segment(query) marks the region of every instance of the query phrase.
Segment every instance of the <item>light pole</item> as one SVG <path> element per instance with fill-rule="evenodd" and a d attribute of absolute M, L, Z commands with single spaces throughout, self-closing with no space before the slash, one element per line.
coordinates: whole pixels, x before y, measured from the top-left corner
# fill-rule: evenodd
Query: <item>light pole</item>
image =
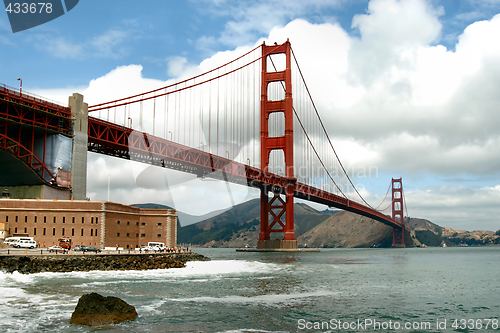
<path fill-rule="evenodd" d="M 20 94 L 22 94 L 22 80 L 23 79 L 19 78 L 16 80 L 20 81 Z"/>
<path fill-rule="evenodd" d="M 172 132 L 170 131 L 167 132 L 170 134 L 170 141 L 172 141 Z"/>
<path fill-rule="evenodd" d="M 128 117 L 129 123 L 129 127 L 132 128 L 132 118 L 130 117 Z"/>
<path fill-rule="evenodd" d="M 227 155 L 227 159 L 229 159 L 229 151 L 226 150 Z"/>

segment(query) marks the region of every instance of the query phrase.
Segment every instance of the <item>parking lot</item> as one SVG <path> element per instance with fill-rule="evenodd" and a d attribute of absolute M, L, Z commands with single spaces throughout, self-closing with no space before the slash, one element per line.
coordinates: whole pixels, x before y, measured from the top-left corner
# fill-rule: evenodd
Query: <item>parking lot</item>
<path fill-rule="evenodd" d="M 49 252 L 49 250 L 45 248 L 28 249 L 18 248 L 0 248 L 0 255 L 53 255 L 57 254 L 58 255 L 67 255 L 67 253 L 62 253 L 62 251 L 53 252 Z M 134 251 L 122 250 L 124 251 L 108 250 L 104 250 L 99 254 L 134 254 Z M 83 253 L 82 251 L 70 251 L 69 255 L 70 254 L 75 255 L 95 255 L 95 252 L 87 252 Z"/>

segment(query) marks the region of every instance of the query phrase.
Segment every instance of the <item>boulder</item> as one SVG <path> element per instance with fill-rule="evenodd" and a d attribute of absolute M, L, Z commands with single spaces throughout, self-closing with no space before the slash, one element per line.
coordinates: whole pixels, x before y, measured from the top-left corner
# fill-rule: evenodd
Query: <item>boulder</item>
<path fill-rule="evenodd" d="M 129 320 L 133 320 L 137 317 L 137 313 L 134 307 L 128 304 L 120 298 L 109 296 L 105 297 L 96 293 L 89 294 L 84 294 L 79 300 L 74 312 L 71 317 L 70 324 L 84 325 L 89 326 L 96 326 L 114 324 Z"/>

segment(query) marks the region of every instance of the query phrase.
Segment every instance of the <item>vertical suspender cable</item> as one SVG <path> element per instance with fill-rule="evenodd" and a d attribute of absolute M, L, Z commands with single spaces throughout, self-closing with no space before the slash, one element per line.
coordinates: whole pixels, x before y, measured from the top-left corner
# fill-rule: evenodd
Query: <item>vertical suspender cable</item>
<path fill-rule="evenodd" d="M 180 93 L 176 93 L 174 96 L 174 121 L 173 126 L 175 137 L 177 139 L 173 139 L 177 142 L 180 143 L 180 121 L 178 115 L 178 108 L 179 110 L 178 103 L 178 97 L 180 102 Z"/>
<path fill-rule="evenodd" d="M 209 133 L 208 137 L 209 153 L 211 150 L 211 112 L 212 104 L 211 106 L 212 100 L 212 93 L 211 89 L 212 81 L 210 81 L 209 84 L 209 107 L 208 126 L 208 133 Z"/>
<path fill-rule="evenodd" d="M 203 107 L 204 103 L 203 88 L 201 87 L 199 87 L 200 95 L 199 113 L 198 120 L 201 128 L 199 128 L 198 133 L 199 131 L 199 136 L 198 140 L 200 143 L 204 142 L 205 138 L 204 123 L 204 112 Z M 204 147 L 202 147 L 203 149 L 204 151 Z"/>
<path fill-rule="evenodd" d="M 156 113 L 155 115 L 156 111 L 155 113 L 156 103 L 156 98 L 152 101 L 154 102 L 153 109 L 153 131 L 152 133 L 154 137 L 155 135 L 155 119 Z"/>
<path fill-rule="evenodd" d="M 139 123 L 139 130 L 142 131 L 143 131 L 143 101 L 140 102 L 140 106 Z"/>
<path fill-rule="evenodd" d="M 220 91 L 219 87 L 220 83 L 220 79 L 218 79 L 217 82 L 217 108 L 216 127 L 216 137 L 217 135 L 216 142 L 216 152 L 217 156 L 219 154 L 218 150 L 219 144 L 219 107 Z M 219 70 L 217 70 L 217 76 L 219 76 Z"/>
<path fill-rule="evenodd" d="M 252 133 L 253 149 L 253 153 L 252 166 L 255 166 L 256 164 L 255 156 L 256 152 L 256 133 L 255 129 L 256 125 L 256 91 L 255 80 L 256 74 L 255 63 L 251 66 L 253 66 L 252 74 L 253 80 L 253 93 L 252 97 L 253 105 L 253 129 Z"/>
<path fill-rule="evenodd" d="M 167 127 L 168 109 L 168 105 L 167 107 L 168 101 L 168 96 L 166 93 L 166 88 L 165 90 L 164 107 L 164 138 L 167 139 L 167 133 L 168 125 Z"/>
<path fill-rule="evenodd" d="M 183 91 L 184 97 L 184 103 L 182 107 L 181 109 L 180 107 L 180 114 L 182 115 L 184 128 L 183 133 L 183 143 L 186 145 L 188 145 L 186 138 L 187 130 L 186 125 L 187 127 L 187 118 L 186 114 L 187 104 L 187 92 L 185 91 Z M 187 85 L 187 82 L 185 82 L 185 89 Z"/>

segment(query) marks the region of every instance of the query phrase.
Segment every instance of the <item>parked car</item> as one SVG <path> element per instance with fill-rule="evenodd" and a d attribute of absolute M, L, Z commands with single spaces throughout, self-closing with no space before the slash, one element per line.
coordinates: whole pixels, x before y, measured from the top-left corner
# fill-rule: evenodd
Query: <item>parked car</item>
<path fill-rule="evenodd" d="M 101 250 L 91 246 L 84 246 L 82 251 L 85 253 L 86 252 L 91 252 L 100 253 L 101 251 Z"/>
<path fill-rule="evenodd" d="M 52 246 L 48 248 L 49 252 L 64 252 L 67 250 L 57 245 L 53 245 L 55 246 Z"/>
<path fill-rule="evenodd" d="M 85 247 L 84 245 L 76 245 L 73 250 L 74 251 L 83 251 Z"/>
<path fill-rule="evenodd" d="M 12 243 L 15 248 L 25 248 L 34 249 L 37 245 L 36 241 L 32 240 L 20 240 L 13 243 Z"/>
<path fill-rule="evenodd" d="M 146 245 L 142 245 L 139 247 L 135 248 L 135 251 L 144 252 L 148 252 L 152 250 Z"/>
<path fill-rule="evenodd" d="M 14 247 L 18 247 L 16 244 L 23 241 L 34 241 L 33 237 L 9 237 L 4 240 L 4 244 L 9 245 Z"/>
<path fill-rule="evenodd" d="M 148 244 L 147 248 L 152 251 L 158 251 L 162 252 L 166 250 L 165 244 L 160 242 L 148 242 Z"/>

